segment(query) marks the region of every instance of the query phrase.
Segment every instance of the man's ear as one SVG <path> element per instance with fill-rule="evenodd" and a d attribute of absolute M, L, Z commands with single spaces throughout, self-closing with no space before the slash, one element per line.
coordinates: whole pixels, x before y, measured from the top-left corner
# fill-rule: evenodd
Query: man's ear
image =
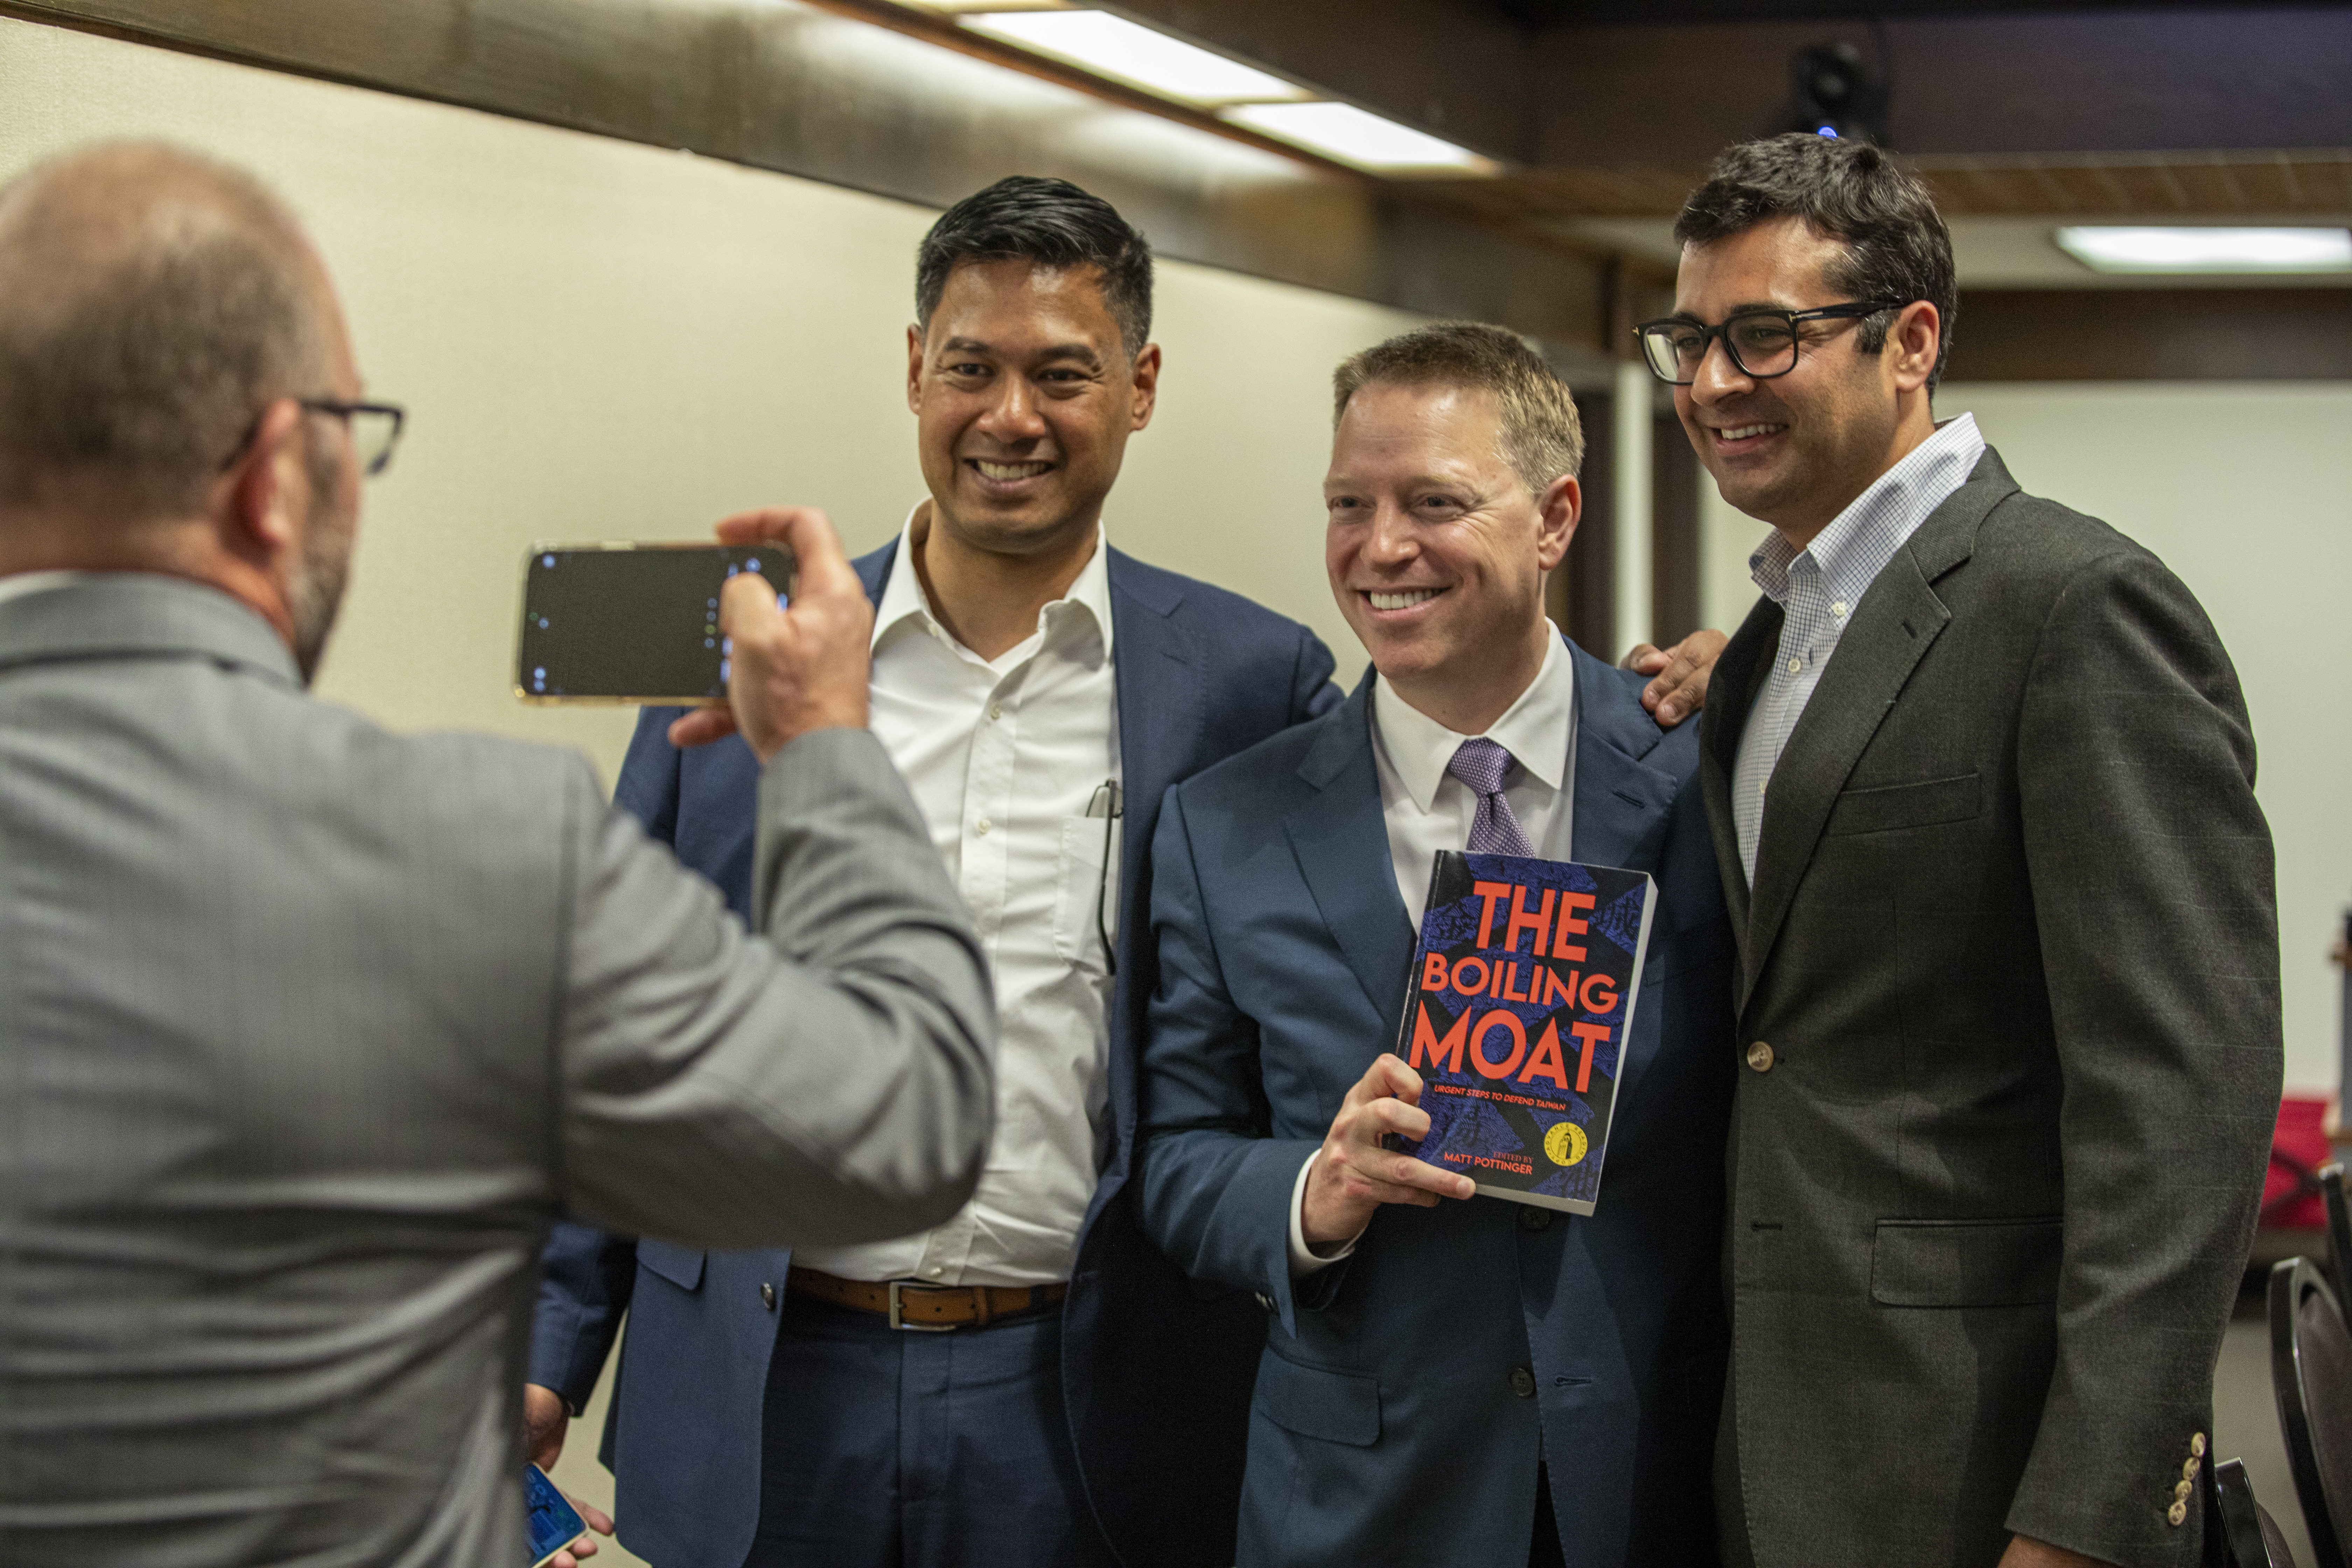
<path fill-rule="evenodd" d="M 1889 329 L 1888 338 L 1893 350 L 1892 369 L 1897 389 L 1907 393 L 1924 388 L 1934 371 L 1941 345 L 1941 325 L 1939 313 L 1934 304 L 1921 300 L 1903 308 Z"/>
<path fill-rule="evenodd" d="M 307 454 L 303 438 L 303 411 L 296 399 L 280 397 L 268 405 L 256 423 L 254 437 L 217 489 L 214 520 L 223 550 L 237 559 L 263 567 L 299 548 L 300 526 L 295 509 Z"/>
<path fill-rule="evenodd" d="M 920 325 L 910 323 L 907 330 L 908 357 L 907 398 L 910 412 L 919 412 L 921 374 L 925 358 L 924 332 Z"/>
<path fill-rule="evenodd" d="M 1576 477 L 1563 475 L 1548 486 L 1537 500 L 1538 517 L 1538 563 L 1546 573 L 1557 568 L 1568 552 L 1581 514 L 1581 490 Z"/>
<path fill-rule="evenodd" d="M 1158 344 L 1147 344 L 1135 359 L 1130 371 L 1132 389 L 1132 412 L 1131 431 L 1140 431 L 1148 426 L 1156 407 L 1157 383 L 1161 364 L 1161 352 Z"/>

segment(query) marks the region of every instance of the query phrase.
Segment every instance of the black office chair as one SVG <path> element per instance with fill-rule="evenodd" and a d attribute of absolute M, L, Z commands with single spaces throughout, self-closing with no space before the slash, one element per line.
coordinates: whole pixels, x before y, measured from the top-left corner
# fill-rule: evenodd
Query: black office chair
<path fill-rule="evenodd" d="M 2344 1164 L 2333 1162 L 2315 1172 L 2315 1181 L 2324 1201 L 2329 1246 L 2329 1281 L 2339 1305 L 2352 1302 L 2352 1204 L 2347 1204 Z"/>
<path fill-rule="evenodd" d="M 2318 1568 L 2352 1568 L 2345 1554 L 2346 1527 L 2352 1522 L 2352 1339 L 2334 1295 L 2317 1268 L 2299 1257 L 2278 1263 L 2271 1276 L 2268 1302 L 2273 1379 L 2287 1453 Z"/>
<path fill-rule="evenodd" d="M 2207 1504 L 2216 1511 L 2227 1556 L 2221 1568 L 2298 1568 L 2294 1558 L 2270 1513 L 2257 1502 L 2241 1460 L 2230 1459 L 2210 1467 Z"/>

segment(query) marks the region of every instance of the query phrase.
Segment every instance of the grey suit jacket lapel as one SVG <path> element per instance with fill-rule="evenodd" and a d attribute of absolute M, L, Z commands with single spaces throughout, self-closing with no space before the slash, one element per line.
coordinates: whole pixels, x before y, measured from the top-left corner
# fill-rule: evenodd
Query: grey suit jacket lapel
<path fill-rule="evenodd" d="M 1286 826 L 1302 873 L 1336 948 L 1343 954 L 1375 1010 L 1385 1016 L 1400 993 L 1416 939 L 1395 884 L 1370 729 L 1373 673 L 1369 669 L 1344 703 L 1321 721 L 1322 730 L 1297 773 L 1311 791 L 1287 812 Z"/>
<path fill-rule="evenodd" d="M 1840 791 L 1910 676 L 1951 616 L 1931 584 L 1972 554 L 1977 530 L 1992 507 L 2019 489 L 1990 447 L 1967 482 L 1941 504 L 1874 579 L 1843 634 L 1773 771 L 1760 832 L 1741 1005 L 1759 975 Z"/>
<path fill-rule="evenodd" d="M 1784 617 L 1780 605 L 1761 595 L 1719 658 L 1702 717 L 1700 776 L 1721 879 L 1738 946 L 1746 956 L 1751 891 L 1738 854 L 1736 822 L 1730 795 L 1738 748 L 1748 718 L 1763 686 Z"/>

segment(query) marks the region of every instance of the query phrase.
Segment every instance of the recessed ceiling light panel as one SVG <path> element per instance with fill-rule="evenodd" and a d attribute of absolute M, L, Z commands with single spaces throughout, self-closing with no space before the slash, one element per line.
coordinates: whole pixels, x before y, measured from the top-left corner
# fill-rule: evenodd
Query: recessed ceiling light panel
<path fill-rule="evenodd" d="M 1255 100 L 1297 100 L 1307 94 L 1297 84 L 1099 10 L 1005 10 L 966 15 L 960 19 L 967 28 L 1151 93 L 1195 105 L 1208 106 Z"/>
<path fill-rule="evenodd" d="M 2057 229 L 2053 239 L 2063 250 L 2094 270 L 2111 273 L 2297 273 L 2352 271 L 2352 231 L 2341 227 L 2073 226 Z"/>
<path fill-rule="evenodd" d="M 1374 172 L 1488 175 L 1501 172 L 1494 160 L 1346 103 L 1317 102 L 1244 104 L 1223 110 L 1221 118 L 1350 165 Z"/>

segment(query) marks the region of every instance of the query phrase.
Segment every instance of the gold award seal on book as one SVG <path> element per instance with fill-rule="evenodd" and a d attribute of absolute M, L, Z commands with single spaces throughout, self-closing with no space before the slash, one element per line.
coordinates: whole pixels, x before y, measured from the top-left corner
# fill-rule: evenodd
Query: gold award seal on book
<path fill-rule="evenodd" d="M 1562 1166 L 1572 1166 L 1581 1161 L 1588 1150 L 1588 1139 L 1582 1128 L 1570 1121 L 1564 1120 L 1554 1124 L 1545 1134 L 1543 1146 L 1547 1156 L 1553 1163 Z"/>

